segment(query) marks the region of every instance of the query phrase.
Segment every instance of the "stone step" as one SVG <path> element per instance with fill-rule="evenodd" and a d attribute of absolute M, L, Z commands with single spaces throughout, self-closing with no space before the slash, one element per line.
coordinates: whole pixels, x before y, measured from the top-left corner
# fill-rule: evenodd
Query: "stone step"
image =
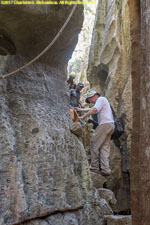
<path fill-rule="evenodd" d="M 107 215 L 109 216 L 105 216 L 106 225 L 132 225 L 132 217 L 131 215 L 127 216 L 121 215 Z"/>

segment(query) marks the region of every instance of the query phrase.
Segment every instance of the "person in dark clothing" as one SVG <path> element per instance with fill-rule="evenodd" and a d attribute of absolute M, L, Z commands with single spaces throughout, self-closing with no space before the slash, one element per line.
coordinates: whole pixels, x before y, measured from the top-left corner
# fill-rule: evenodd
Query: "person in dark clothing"
<path fill-rule="evenodd" d="M 77 87 L 75 89 L 71 89 L 70 92 L 70 111 L 73 122 L 78 122 L 79 120 L 77 114 L 75 109 L 74 111 L 74 107 L 82 107 L 80 100 L 81 92 L 82 88 L 83 90 L 84 85 L 82 83 L 78 83 Z"/>
<path fill-rule="evenodd" d="M 70 107 L 72 108 L 81 106 L 82 108 L 82 105 L 80 101 L 81 91 L 84 87 L 83 83 L 78 83 L 77 87 L 75 89 L 71 89 L 70 92 Z"/>
<path fill-rule="evenodd" d="M 76 75 L 71 73 L 70 75 L 69 73 L 69 78 L 67 80 L 67 84 L 68 82 L 69 89 L 75 89 L 76 87 L 76 82 L 75 84 L 74 80 L 76 76 Z"/>

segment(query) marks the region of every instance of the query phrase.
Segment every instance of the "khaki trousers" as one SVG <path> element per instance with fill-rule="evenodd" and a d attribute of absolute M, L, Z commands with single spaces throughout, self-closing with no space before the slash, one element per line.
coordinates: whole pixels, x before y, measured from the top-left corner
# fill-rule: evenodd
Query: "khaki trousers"
<path fill-rule="evenodd" d="M 102 170 L 105 172 L 110 173 L 111 171 L 109 167 L 109 162 L 110 148 L 110 144 L 111 136 L 114 130 L 114 124 L 112 123 L 104 123 L 106 124 L 99 125 L 96 129 L 92 136 L 91 141 L 91 166 L 93 169 Z"/>

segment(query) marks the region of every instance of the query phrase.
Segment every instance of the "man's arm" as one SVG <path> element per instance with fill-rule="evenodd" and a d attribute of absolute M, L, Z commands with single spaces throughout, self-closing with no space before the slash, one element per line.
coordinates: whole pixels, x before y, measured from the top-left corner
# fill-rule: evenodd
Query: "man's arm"
<path fill-rule="evenodd" d="M 94 107 L 91 109 L 89 110 L 91 111 L 89 111 L 85 114 L 83 116 L 79 117 L 82 121 L 83 120 L 87 117 L 96 113 L 97 112 L 99 111 Z"/>
<path fill-rule="evenodd" d="M 74 107 L 74 108 L 76 111 L 87 112 L 91 110 L 91 108 L 82 108 Z"/>

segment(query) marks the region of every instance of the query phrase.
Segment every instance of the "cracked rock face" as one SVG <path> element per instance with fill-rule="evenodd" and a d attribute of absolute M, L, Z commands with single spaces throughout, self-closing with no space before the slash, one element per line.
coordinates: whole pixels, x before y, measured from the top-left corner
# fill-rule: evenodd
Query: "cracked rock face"
<path fill-rule="evenodd" d="M 44 225 L 49 224 L 60 224 L 65 225 L 70 223 L 74 225 L 101 225 L 103 222 L 103 215 L 112 213 L 107 207 L 103 208 L 98 198 L 95 194 L 91 181 L 85 149 L 79 139 L 70 132 L 71 118 L 69 112 L 69 98 L 66 81 L 65 66 L 76 44 L 78 34 L 81 28 L 83 18 L 82 13 L 83 7 L 79 5 L 76 11 L 68 26 L 53 47 L 43 57 L 26 69 L 11 77 L 0 81 L 0 126 L 1 130 L 0 135 L 0 194 L 1 198 L 0 217 L 0 225 L 25 224 L 40 224 Z M 0 71 L 4 74 L 21 66 L 27 62 L 41 51 L 54 37 L 64 22 L 71 9 L 71 6 L 0 6 L 0 27 L 3 34 L 7 35 L 14 45 L 16 49 L 16 55 L 5 56 L 0 56 Z"/>

